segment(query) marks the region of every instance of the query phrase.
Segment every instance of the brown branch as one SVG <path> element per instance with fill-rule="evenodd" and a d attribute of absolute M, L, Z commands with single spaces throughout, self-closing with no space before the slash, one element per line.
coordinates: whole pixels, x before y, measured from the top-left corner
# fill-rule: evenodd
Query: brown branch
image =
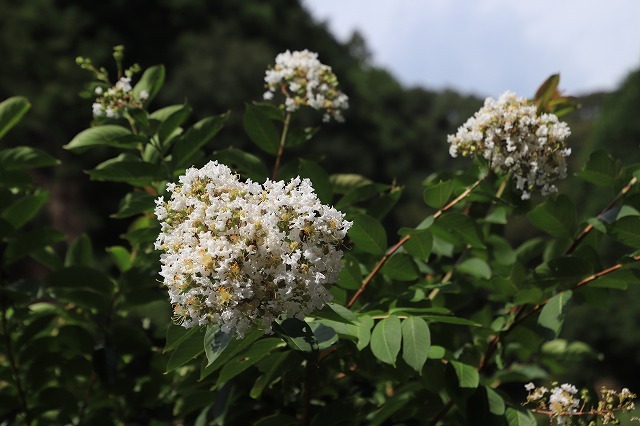
<path fill-rule="evenodd" d="M 607 206 L 598 214 L 597 218 L 600 218 L 608 212 L 614 205 L 618 203 L 637 181 L 637 178 L 634 176 L 629 182 Z M 594 225 L 588 224 L 573 241 L 571 245 L 567 249 L 563 255 L 567 255 L 573 252 L 587 235 L 592 231 Z"/>
<path fill-rule="evenodd" d="M 411 238 L 412 234 L 408 234 L 401 239 L 385 253 L 362 283 L 360 287 L 352 297 L 348 303 L 346 308 L 350 308 L 352 307 L 371 281 L 390 257 Z M 439 210 L 433 215 L 433 219 L 436 219 L 470 194 L 472 190 L 478 186 L 486 176 L 479 179 L 466 189 L 457 197 Z"/>

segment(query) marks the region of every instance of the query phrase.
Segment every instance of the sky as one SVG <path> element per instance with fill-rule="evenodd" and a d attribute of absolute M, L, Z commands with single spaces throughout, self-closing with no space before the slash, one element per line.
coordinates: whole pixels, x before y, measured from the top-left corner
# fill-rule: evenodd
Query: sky
<path fill-rule="evenodd" d="M 421 86 L 434 90 L 450 88 L 469 94 L 497 97 L 507 89 L 529 98 L 548 76 L 560 72 L 560 88 L 566 95 L 579 95 L 604 90 L 614 90 L 630 71 L 640 68 L 640 0 L 302 0 L 305 6 L 318 21 L 325 23 L 339 41 L 348 41 L 355 29 L 364 36 L 374 64 L 388 70 L 406 86 Z"/>

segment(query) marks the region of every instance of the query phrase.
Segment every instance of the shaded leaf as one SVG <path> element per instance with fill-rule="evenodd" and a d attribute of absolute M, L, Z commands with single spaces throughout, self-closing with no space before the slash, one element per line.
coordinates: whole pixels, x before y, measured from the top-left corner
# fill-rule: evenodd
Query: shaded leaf
<path fill-rule="evenodd" d="M 563 323 L 565 311 L 564 310 L 572 295 L 572 291 L 567 291 L 558 294 L 549 300 L 541 310 L 538 322 L 541 326 L 552 331 L 555 335 L 557 337 L 561 329 Z"/>
<path fill-rule="evenodd" d="M 26 195 L 7 207 L 5 209 L 0 216 L 11 225 L 14 229 L 18 229 L 35 217 L 49 198 L 49 193 L 42 191 L 40 191 L 33 195 Z"/>
<path fill-rule="evenodd" d="M 99 146 L 107 146 L 124 149 L 136 149 L 138 140 L 126 138 L 132 135 L 130 130 L 124 127 L 117 125 L 101 125 L 88 128 L 75 136 L 68 144 L 64 145 L 64 148 L 77 153 L 81 153 L 91 148 Z"/>
<path fill-rule="evenodd" d="M 60 164 L 59 160 L 54 158 L 42 150 L 30 147 L 22 146 L 1 150 L 0 153 L 0 167 L 6 171 L 27 169 L 54 166 Z"/>
<path fill-rule="evenodd" d="M 400 281 L 409 281 L 416 280 L 419 276 L 418 268 L 410 256 L 403 253 L 396 253 L 388 259 L 381 269 L 382 273 L 392 279 Z"/>
<path fill-rule="evenodd" d="M 213 154 L 213 158 L 226 165 L 236 172 L 256 182 L 263 182 L 269 175 L 269 171 L 261 159 L 254 155 L 235 148 L 229 148 L 224 150 L 218 151 Z"/>
<path fill-rule="evenodd" d="M 243 124 L 246 132 L 250 138 L 259 148 L 268 153 L 273 155 L 277 154 L 280 142 L 280 136 L 276 127 L 268 116 L 259 108 L 252 104 L 246 104 L 245 113 L 243 117 Z"/>
<path fill-rule="evenodd" d="M 219 115 L 205 118 L 197 122 L 182 135 L 178 139 L 173 146 L 171 163 L 174 170 L 192 165 L 201 148 L 211 141 L 223 127 L 229 116 L 229 112 Z"/>
<path fill-rule="evenodd" d="M 218 326 L 207 326 L 204 338 L 204 347 L 207 360 L 206 366 L 211 365 L 222 353 L 227 347 L 233 337 L 233 332 L 222 332 Z"/>
<path fill-rule="evenodd" d="M 442 181 L 434 184 L 431 184 L 424 189 L 423 198 L 426 204 L 432 208 L 439 209 L 444 206 L 450 197 L 453 190 L 453 181 Z"/>
<path fill-rule="evenodd" d="M 470 275 L 476 278 L 490 279 L 492 275 L 491 269 L 487 262 L 479 258 L 471 258 L 463 261 L 455 267 L 456 270 Z"/>
<path fill-rule="evenodd" d="M 559 195 L 555 200 L 549 199 L 544 203 L 537 206 L 526 215 L 533 225 L 539 229 L 557 238 L 566 238 L 571 239 L 575 233 L 576 223 L 576 213 L 574 205 L 568 197 L 564 195 Z"/>
<path fill-rule="evenodd" d="M 151 184 L 152 182 L 162 180 L 164 175 L 164 169 L 159 165 L 146 162 L 134 161 L 118 161 L 109 163 L 104 166 L 87 172 L 93 180 L 103 181 L 120 182 L 127 183 L 133 186 L 139 187 L 143 187 Z"/>
<path fill-rule="evenodd" d="M 163 65 L 156 65 L 146 69 L 140 79 L 132 89 L 132 93 L 138 100 L 142 91 L 147 91 L 148 98 L 142 102 L 146 107 L 155 97 L 163 85 L 165 78 L 165 69 Z"/>

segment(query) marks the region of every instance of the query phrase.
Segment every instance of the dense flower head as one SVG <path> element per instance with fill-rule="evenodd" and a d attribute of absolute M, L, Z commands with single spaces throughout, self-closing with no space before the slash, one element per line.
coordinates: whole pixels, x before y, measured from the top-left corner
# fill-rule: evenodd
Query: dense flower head
<path fill-rule="evenodd" d="M 288 112 L 293 112 L 305 105 L 324 112 L 323 121 L 329 121 L 332 117 L 337 121 L 343 121 L 342 110 L 348 109 L 348 97 L 338 89 L 338 81 L 330 66 L 321 63 L 318 59 L 318 54 L 307 50 L 291 52 L 287 51 L 276 56 L 275 65 L 266 71 L 265 79 L 267 90 L 264 94 L 264 100 L 271 100 L 276 93 L 282 93 L 285 98 L 283 107 Z"/>
<path fill-rule="evenodd" d="M 137 99 L 132 92 L 131 77 L 126 76 L 120 78 L 114 85 L 106 90 L 102 86 L 97 86 L 95 90 L 97 97 L 92 106 L 94 118 L 105 116 L 109 118 L 119 118 L 127 108 L 132 106 L 136 107 L 140 107 L 143 101 L 147 99 L 149 95 L 145 90 L 141 91 Z"/>
<path fill-rule="evenodd" d="M 167 202 L 161 197 L 156 202 L 155 214 L 161 222 L 161 231 L 154 246 L 164 252 L 161 256 L 161 274 L 168 289 L 176 320 L 186 327 L 209 324 L 220 326 L 223 332 L 236 332 L 241 337 L 253 325 L 269 331 L 273 320 L 291 317 L 301 319 L 312 311 L 320 308 L 332 298 L 327 288 L 337 280 L 341 265 L 342 252 L 339 247 L 351 223 L 344 220 L 344 215 L 332 207 L 320 203 L 308 179 L 295 178 L 288 182 L 267 180 L 263 185 L 249 181 L 243 182 L 227 167 L 216 162 L 210 162 L 200 169 L 191 168 L 175 183 L 168 184 L 167 189 L 171 196 Z"/>
<path fill-rule="evenodd" d="M 566 177 L 567 173 L 566 157 L 570 155 L 571 149 L 566 147 L 565 140 L 570 134 L 570 130 L 565 122 L 560 122 L 554 114 L 537 114 L 536 107 L 524 98 L 520 98 L 511 92 L 505 92 L 496 100 L 492 98 L 486 99 L 484 106 L 463 124 L 454 135 L 448 135 L 451 156 L 480 156 L 487 160 L 492 169 L 500 173 L 511 173 L 515 179 L 517 189 L 522 190 L 522 199 L 528 199 L 533 190 L 538 189 L 545 195 L 556 192 L 555 181 Z"/>

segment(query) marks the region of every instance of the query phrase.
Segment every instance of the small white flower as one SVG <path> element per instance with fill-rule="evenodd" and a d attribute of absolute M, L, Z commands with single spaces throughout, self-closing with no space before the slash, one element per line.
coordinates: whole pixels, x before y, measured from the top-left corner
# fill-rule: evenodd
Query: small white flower
<path fill-rule="evenodd" d="M 142 101 L 147 100 L 149 98 L 149 94 L 148 91 L 144 90 L 142 90 L 139 95 L 139 99 Z"/>
<path fill-rule="evenodd" d="M 533 382 L 529 382 L 531 383 L 528 383 L 524 386 L 526 391 L 531 391 L 535 389 L 535 386 Z"/>
<path fill-rule="evenodd" d="M 103 88 L 99 86 L 97 86 L 94 91 L 95 94 L 98 95 L 98 96 L 103 94 L 104 92 Z"/>

